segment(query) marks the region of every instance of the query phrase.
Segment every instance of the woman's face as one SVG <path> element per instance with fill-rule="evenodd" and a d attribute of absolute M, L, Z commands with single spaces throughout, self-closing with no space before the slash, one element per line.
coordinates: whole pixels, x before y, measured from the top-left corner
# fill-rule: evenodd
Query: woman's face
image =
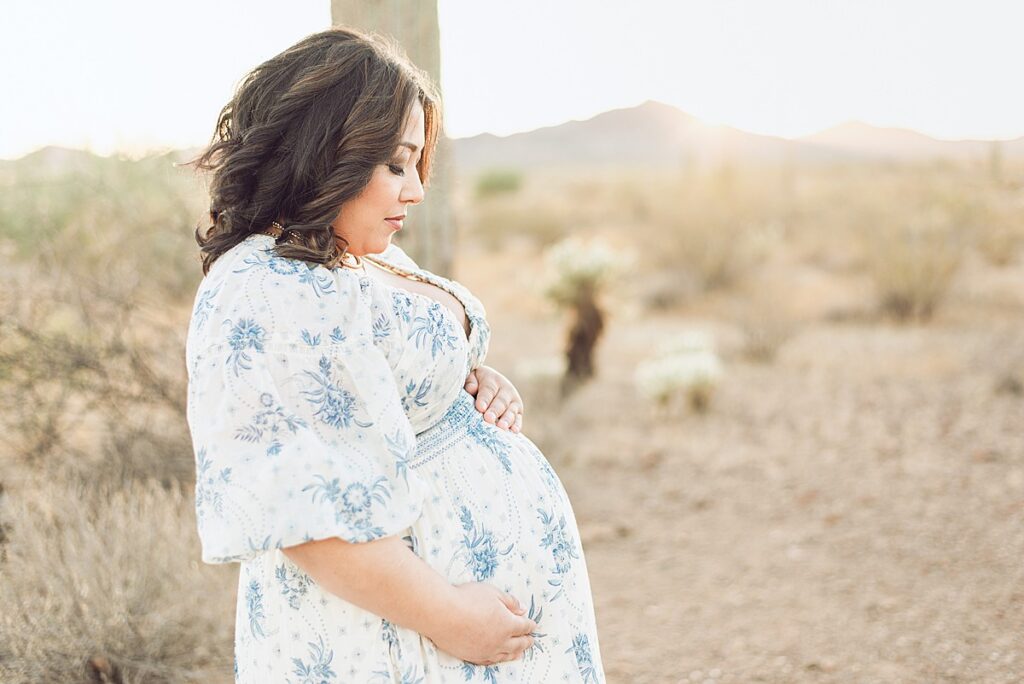
<path fill-rule="evenodd" d="M 332 225 L 334 232 L 348 242 L 348 252 L 354 255 L 377 254 L 387 250 L 393 234 L 401 228 L 402 220 L 410 205 L 421 202 L 425 194 L 416 167 L 425 143 L 423 107 L 417 101 L 413 107 L 399 145 L 394 151 L 390 164 L 381 164 L 376 167 L 369 182 L 359 195 L 342 204 L 339 216 Z"/>

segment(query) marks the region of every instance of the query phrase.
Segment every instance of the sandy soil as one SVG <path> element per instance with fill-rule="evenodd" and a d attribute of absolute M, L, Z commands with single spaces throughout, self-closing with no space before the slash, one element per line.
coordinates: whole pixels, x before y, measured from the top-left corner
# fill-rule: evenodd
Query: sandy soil
<path fill-rule="evenodd" d="M 965 283 L 939 317 L 926 325 L 899 325 L 868 316 L 817 317 L 803 321 L 770 365 L 746 362 L 735 351 L 736 330 L 698 306 L 657 316 L 616 306 L 599 352 L 600 377 L 564 403 L 542 382 L 518 378 L 527 402 L 524 432 L 544 450 L 566 483 L 579 521 L 595 599 L 608 682 L 1022 682 L 1024 672 L 1024 397 L 1011 378 L 1024 379 L 1024 267 L 990 273 L 965 271 Z M 658 413 L 638 399 L 630 381 L 633 367 L 656 339 L 697 324 L 709 325 L 720 335 L 727 371 L 707 414 Z M 457 275 L 487 304 L 494 333 L 488 362 L 517 381 L 516 368 L 525 359 L 558 353 L 562 322 L 542 312 L 512 260 L 463 255 Z M 849 288 L 834 295 L 844 305 L 856 297 Z"/>

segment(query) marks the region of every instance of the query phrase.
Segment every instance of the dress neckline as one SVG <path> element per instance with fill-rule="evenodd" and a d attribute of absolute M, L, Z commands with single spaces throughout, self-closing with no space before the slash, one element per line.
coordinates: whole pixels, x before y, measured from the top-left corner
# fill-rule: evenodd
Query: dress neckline
<path fill-rule="evenodd" d="M 452 309 L 434 297 L 379 281 L 386 288 L 399 291 L 410 296 L 422 297 L 438 305 L 442 308 L 462 334 L 467 343 L 471 340 L 476 327 L 469 305 L 440 277 L 421 269 L 414 271 L 396 266 L 385 261 L 377 255 L 362 255 L 362 259 L 392 273 L 412 280 L 416 280 L 436 287 L 446 292 L 458 301 L 463 308 L 464 313 L 469 329 L 469 333 L 465 330 Z M 366 273 L 364 264 L 361 277 L 372 278 Z"/>
<path fill-rule="evenodd" d="M 472 346 L 474 335 L 478 333 L 480 324 L 477 319 L 475 310 L 471 309 L 470 303 L 460 295 L 447 279 L 422 269 L 412 270 L 393 265 L 377 255 L 363 255 L 364 261 L 371 261 L 378 266 L 402 276 L 431 284 L 449 293 L 462 305 L 470 329 L 467 334 L 453 310 L 433 297 L 378 281 L 380 285 L 390 290 L 398 291 L 413 297 L 420 297 L 440 306 L 444 315 L 449 316 L 452 323 L 462 334 L 463 338 Z M 358 278 L 370 280 L 365 264 L 362 269 L 339 266 L 329 269 L 335 271 L 342 270 L 352 272 Z M 257 232 L 247 236 L 246 240 L 256 237 L 267 239 L 273 245 L 277 238 L 265 232 Z"/>

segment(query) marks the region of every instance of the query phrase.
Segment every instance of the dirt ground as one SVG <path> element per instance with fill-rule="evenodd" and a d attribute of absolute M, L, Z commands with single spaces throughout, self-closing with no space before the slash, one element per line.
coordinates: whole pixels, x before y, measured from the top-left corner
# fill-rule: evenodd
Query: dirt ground
<path fill-rule="evenodd" d="M 993 271 L 968 263 L 955 294 L 934 321 L 918 325 L 890 324 L 865 310 L 839 310 L 862 295 L 857 286 L 828 288 L 770 364 L 747 362 L 736 351 L 737 334 L 712 302 L 654 315 L 615 303 L 599 353 L 600 377 L 563 403 L 544 382 L 517 378 L 527 401 L 524 433 L 537 443 L 556 467 L 574 503 L 593 587 L 603 660 L 609 682 L 881 682 L 1024 682 L 1024 417 L 1024 266 Z M 478 252 L 460 256 L 457 279 L 467 284 L 487 305 L 493 331 L 488 363 L 516 379 L 524 359 L 559 353 L 562 321 L 540 308 L 512 259 L 492 260 Z M 659 413 L 636 397 L 631 372 L 655 340 L 696 325 L 717 333 L 727 370 L 707 414 Z M 794 286 L 793 301 L 807 288 Z"/>

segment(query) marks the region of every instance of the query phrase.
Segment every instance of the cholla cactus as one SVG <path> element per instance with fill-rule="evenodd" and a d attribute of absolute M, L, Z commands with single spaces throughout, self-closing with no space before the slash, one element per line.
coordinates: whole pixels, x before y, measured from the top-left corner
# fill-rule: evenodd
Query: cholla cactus
<path fill-rule="evenodd" d="M 569 237 L 548 248 L 544 256 L 548 274 L 548 278 L 544 288 L 544 295 L 558 306 L 567 307 L 573 306 L 581 289 L 590 288 L 594 290 L 600 290 L 618 270 L 616 264 L 622 261 L 608 245 L 600 240 L 584 241 L 576 237 Z"/>
<path fill-rule="evenodd" d="M 549 274 L 543 290 L 545 296 L 558 306 L 570 310 L 574 317 L 568 333 L 566 352 L 567 363 L 562 385 L 562 394 L 566 395 L 580 383 L 594 375 L 593 353 L 598 339 L 603 331 L 605 314 L 599 306 L 598 297 L 602 289 L 631 259 L 615 253 L 611 247 L 599 240 L 585 241 L 572 236 L 550 247 L 544 254 Z"/>
<path fill-rule="evenodd" d="M 634 380 L 640 393 L 655 401 L 662 407 L 669 405 L 676 397 L 685 397 L 691 408 L 699 413 L 707 410 L 715 387 L 722 374 L 721 363 L 713 348 L 711 336 L 704 331 L 693 331 L 669 340 L 661 345 L 656 357 L 640 364 L 635 371 Z"/>

